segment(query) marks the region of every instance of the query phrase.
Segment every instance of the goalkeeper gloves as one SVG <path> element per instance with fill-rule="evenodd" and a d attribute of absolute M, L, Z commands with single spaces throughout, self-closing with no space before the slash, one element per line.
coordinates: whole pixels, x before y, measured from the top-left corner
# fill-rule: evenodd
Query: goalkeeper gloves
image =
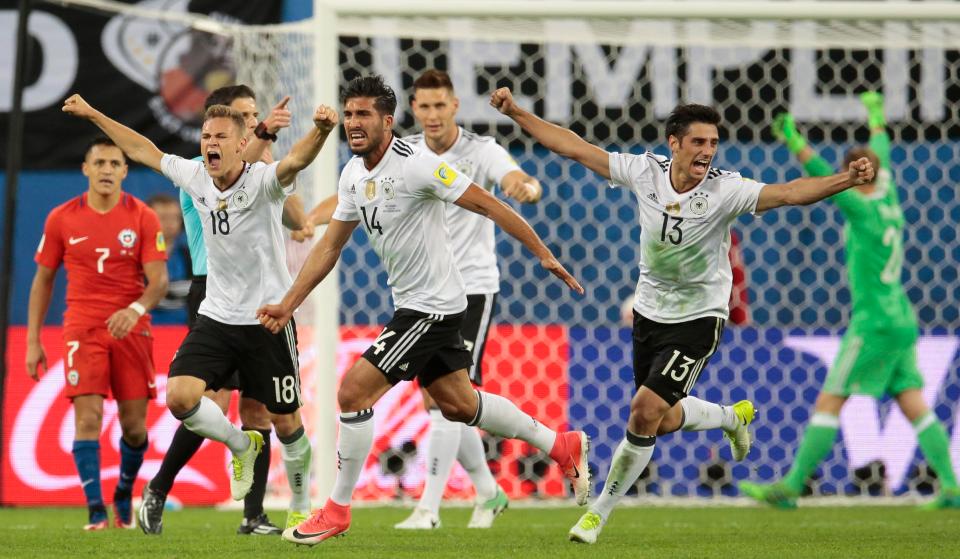
<path fill-rule="evenodd" d="M 798 130 L 793 116 L 789 113 L 780 113 L 775 117 L 771 127 L 774 137 L 778 140 L 785 144 L 789 151 L 794 154 L 797 154 L 807 146 L 807 142 Z"/>
<path fill-rule="evenodd" d="M 886 122 L 884 114 L 884 99 L 883 94 L 874 91 L 871 91 L 860 94 L 860 99 L 867 111 L 868 117 L 868 125 L 871 129 L 878 128 L 882 128 L 886 126 Z"/>

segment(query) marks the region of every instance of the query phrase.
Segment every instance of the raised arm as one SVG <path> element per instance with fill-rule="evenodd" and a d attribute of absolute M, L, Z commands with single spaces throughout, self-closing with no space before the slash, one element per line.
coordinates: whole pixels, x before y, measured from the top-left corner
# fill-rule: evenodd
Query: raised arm
<path fill-rule="evenodd" d="M 786 146 L 788 150 L 800 161 L 808 175 L 816 177 L 823 177 L 833 175 L 835 171 L 830 164 L 811 148 L 804 137 L 798 129 L 792 113 L 784 112 L 776 115 L 771 125 L 771 130 L 775 138 Z"/>
<path fill-rule="evenodd" d="M 331 131 L 336 127 L 338 120 L 338 114 L 334 109 L 321 104 L 315 111 L 313 116 L 314 126 L 307 134 L 292 147 L 290 151 L 279 163 L 277 169 L 277 176 L 280 184 L 285 186 L 292 183 L 297 174 L 313 162 Z"/>
<path fill-rule="evenodd" d="M 572 289 L 581 294 L 585 293 L 584 289 L 570 273 L 562 266 L 528 223 L 510 207 L 476 184 L 471 184 L 455 202 L 458 206 L 491 219 L 507 233 L 518 240 L 534 254 L 540 260 L 541 266 L 562 280 Z"/>
<path fill-rule="evenodd" d="M 150 140 L 135 131 L 112 119 L 92 107 L 79 94 L 74 94 L 65 100 L 62 111 L 71 115 L 88 120 L 101 129 L 130 159 L 157 171 L 161 171 L 160 165 L 163 154 Z"/>
<path fill-rule="evenodd" d="M 520 170 L 508 172 L 501 181 L 500 185 L 505 195 L 522 203 L 536 203 L 541 199 L 542 193 L 542 187 L 537 179 L 528 175 L 524 172 Z"/>
<path fill-rule="evenodd" d="M 868 158 L 862 158 L 851 163 L 847 172 L 824 177 L 809 177 L 797 179 L 784 184 L 768 184 L 763 187 L 760 193 L 756 211 L 760 212 L 786 205 L 807 205 L 821 200 L 843 191 L 853 186 L 867 183 L 873 180 L 875 171 Z"/>
<path fill-rule="evenodd" d="M 490 104 L 499 111 L 513 120 L 525 131 L 552 152 L 567 158 L 575 160 L 605 178 L 610 180 L 609 159 L 609 154 L 604 150 L 586 141 L 570 130 L 548 122 L 519 107 L 514 100 L 510 88 L 499 88 L 492 94 Z"/>
<path fill-rule="evenodd" d="M 50 303 L 57 269 L 38 264 L 36 273 L 32 283 L 29 296 L 28 310 L 26 368 L 28 375 L 35 380 L 39 380 L 39 367 L 42 366 L 45 373 L 48 367 L 44 349 L 41 342 L 41 331 Z"/>
<path fill-rule="evenodd" d="M 279 332 L 289 321 L 295 309 L 299 307 L 309 294 L 333 269 L 339 259 L 343 247 L 360 221 L 341 221 L 333 218 L 323 236 L 312 249 L 292 286 L 278 304 L 269 304 L 258 309 L 257 316 L 263 326 L 274 333 Z"/>
<path fill-rule="evenodd" d="M 885 168 L 890 168 L 891 141 L 886 128 L 886 121 L 884 113 L 884 96 L 878 92 L 866 92 L 860 95 L 860 99 L 867 111 L 868 119 L 868 126 L 870 130 L 870 148 L 877 155 L 880 165 Z"/>
<path fill-rule="evenodd" d="M 272 108 L 270 114 L 257 127 L 254 133 L 249 138 L 243 154 L 243 160 L 249 163 L 263 161 L 269 164 L 273 162 L 269 149 L 273 141 L 269 136 L 275 136 L 282 129 L 290 126 L 291 118 L 291 112 L 286 107 L 290 100 L 290 96 L 285 96 L 279 103 Z M 265 160 L 264 155 L 268 156 L 269 160 Z M 267 136 L 263 137 L 264 131 Z"/>

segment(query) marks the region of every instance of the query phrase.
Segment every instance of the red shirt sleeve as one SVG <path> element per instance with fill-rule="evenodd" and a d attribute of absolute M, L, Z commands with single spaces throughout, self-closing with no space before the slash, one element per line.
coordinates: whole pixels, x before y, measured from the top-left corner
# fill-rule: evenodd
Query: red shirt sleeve
<path fill-rule="evenodd" d="M 64 248 L 61 230 L 62 213 L 56 209 L 49 214 L 45 224 L 44 231 L 39 243 L 34 259 L 36 263 L 52 269 L 58 268 L 63 261 Z"/>
<path fill-rule="evenodd" d="M 149 207 L 145 206 L 141 212 L 140 223 L 140 235 L 143 240 L 141 244 L 140 262 L 145 263 L 159 260 L 166 261 L 167 257 L 165 240 L 160 225 L 158 217 L 154 211 Z"/>

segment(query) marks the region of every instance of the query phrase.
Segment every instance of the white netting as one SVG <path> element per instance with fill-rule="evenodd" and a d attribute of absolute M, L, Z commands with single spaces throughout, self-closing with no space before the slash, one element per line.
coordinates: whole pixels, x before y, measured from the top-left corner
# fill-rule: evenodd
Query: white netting
<path fill-rule="evenodd" d="M 621 302 L 633 293 L 638 255 L 635 200 L 625 192 L 606 189 L 600 177 L 545 151 L 487 105 L 487 94 L 498 86 L 509 86 L 537 113 L 574 129 L 590 141 L 623 150 L 653 149 L 665 154 L 661 121 L 678 101 L 697 101 L 717 106 L 724 115 L 723 144 L 716 164 L 771 183 L 799 176 L 799 167 L 769 133 L 768 124 L 778 111 L 792 110 L 815 147 L 834 163 L 850 145 L 866 142 L 865 114 L 855 95 L 872 88 L 885 92 L 894 146 L 895 173 L 909 224 L 904 279 L 925 328 L 960 328 L 956 305 L 944 304 L 958 295 L 955 263 L 960 254 L 955 225 L 960 209 L 955 188 L 960 117 L 952 100 L 960 96 L 960 54 L 938 42 L 947 26 L 913 22 L 872 22 L 868 33 L 842 22 L 578 21 L 511 20 L 510 25 L 476 19 L 340 18 L 340 83 L 362 74 L 382 73 L 399 93 L 398 134 L 417 132 L 407 101 L 412 82 L 425 68 L 442 68 L 451 74 L 461 102 L 459 121 L 476 132 L 497 136 L 527 171 L 545 183 L 544 201 L 535 206 L 515 206 L 587 286 L 587 296 L 577 299 L 540 270 L 518 244 L 500 233 L 498 244 L 503 281 L 498 314 L 485 365 L 493 378 L 486 388 L 507 393 L 549 422 L 586 427 L 596 439 L 594 461 L 601 475 L 620 436 L 632 388 L 627 331 L 617 329 Z M 764 408 L 752 463 L 761 479 L 777 475 L 788 466 L 840 330 L 849 318 L 840 217 L 833 205 L 783 210 L 738 224 L 755 328 L 732 329 L 696 393 L 722 402 L 750 396 Z M 927 471 L 914 458 L 909 431 L 899 432 L 892 453 L 856 449 L 874 426 L 847 422 L 846 456 L 836 451 L 813 488 L 820 493 L 915 489 Z M 716 434 L 687 434 L 665 440 L 642 490 L 662 495 L 732 494 L 731 480 L 751 476 L 746 466 L 732 468 Z M 341 323 L 351 331 L 387 321 L 392 309 L 383 269 L 359 232 L 341 260 Z M 492 449 L 502 482 L 513 495 L 557 495 L 561 486 L 541 459 L 520 444 Z M 396 454 L 406 440 L 423 438 L 423 417 L 383 422 L 377 451 Z M 397 483 L 386 462 L 370 464 L 364 496 L 391 495 Z M 386 414 L 414 414 L 418 399 L 412 388 L 384 407 Z M 951 344 L 933 350 L 941 360 L 923 362 L 935 383 L 952 362 Z M 403 492 L 415 495 L 422 478 L 422 463 L 398 475 Z M 944 403 L 955 379 L 931 387 L 931 401 Z M 730 25 L 751 31 L 738 43 L 731 41 Z M 566 42 L 555 34 L 541 37 L 541 31 L 567 30 Z M 885 463 L 887 484 L 878 481 L 880 462 Z M 520 36 L 536 39 L 490 42 Z"/>
<path fill-rule="evenodd" d="M 865 114 L 855 96 L 865 90 L 883 90 L 894 148 L 893 165 L 907 222 L 903 279 L 928 337 L 921 342 L 920 363 L 928 382 L 927 397 L 942 419 L 953 421 L 959 390 L 954 332 L 960 331 L 957 228 L 960 206 L 955 185 L 960 181 L 960 59 L 956 7 L 945 3 L 912 3 L 916 19 L 887 17 L 897 2 L 858 2 L 864 18 L 810 21 L 777 20 L 770 4 L 795 12 L 799 3 L 757 3 L 751 20 L 749 2 L 686 3 L 700 19 L 637 19 L 631 11 L 615 22 L 608 16 L 559 17 L 552 9 L 573 9 L 566 3 L 541 3 L 542 18 L 392 17 L 395 13 L 364 14 L 364 2 L 339 17 L 339 68 L 315 68 L 318 21 L 256 29 L 231 27 L 239 79 L 257 90 L 262 109 L 284 94 L 294 95 L 295 127 L 307 125 L 315 101 L 335 104 L 314 83 L 317 73 L 336 72 L 342 83 L 360 74 L 382 73 L 400 96 L 397 132 L 416 132 L 407 97 L 412 81 L 424 70 L 435 67 L 451 73 L 461 104 L 458 121 L 475 132 L 494 135 L 545 188 L 542 203 L 517 208 L 588 289 L 585 297 L 575 297 L 538 267 L 516 242 L 498 233 L 502 288 L 486 358 L 487 389 L 507 394 L 548 423 L 586 428 L 595 439 L 593 463 L 602 478 L 622 430 L 632 389 L 629 331 L 620 326 L 620 305 L 634 290 L 638 257 L 636 201 L 622 189 L 608 190 L 599 177 L 544 150 L 486 104 L 493 88 L 509 85 L 525 106 L 603 146 L 625 151 L 652 150 L 666 154 L 661 123 L 677 102 L 700 102 L 716 106 L 723 113 L 722 144 L 715 164 L 770 183 L 800 176 L 800 167 L 770 135 L 769 124 L 776 112 L 791 110 L 816 149 L 835 165 L 849 146 L 867 141 Z M 756 449 L 745 465 L 732 466 L 718 433 L 665 436 L 639 490 L 659 495 L 732 495 L 734 479 L 775 477 L 787 468 L 849 313 L 840 215 L 827 202 L 809 208 L 792 208 L 737 222 L 750 297 L 751 326 L 728 328 L 722 347 L 693 392 L 707 399 L 728 402 L 750 396 L 761 406 Z M 844 412 L 843 437 L 812 486 L 816 493 L 881 493 L 929 489 L 930 477 L 900 413 L 858 399 Z M 361 497 L 417 493 L 422 477 L 422 455 L 403 443 L 422 440 L 426 428 L 415 389 L 398 388 L 378 409 L 376 452 L 362 481 Z M 340 269 L 341 370 L 363 350 L 392 312 L 385 274 L 360 230 L 343 253 Z M 491 444 L 490 457 L 501 482 L 513 496 L 563 494 L 556 472 L 521 444 Z M 331 192 L 335 172 L 310 177 L 316 192 Z M 736 6 L 737 19 L 717 19 L 717 6 Z M 457 470 L 450 491 L 462 493 L 463 473 Z M 316 448 L 317 460 L 332 460 L 333 448 Z M 313 419 L 333 417 L 330 410 L 313 410 Z M 931 21 L 931 7 L 940 10 L 942 21 Z M 300 135 L 296 129 L 281 136 L 285 142 Z M 960 448 L 960 429 L 954 429 L 954 449 Z M 417 10 L 399 2 L 395 10 Z M 340 164 L 350 155 L 340 147 Z"/>

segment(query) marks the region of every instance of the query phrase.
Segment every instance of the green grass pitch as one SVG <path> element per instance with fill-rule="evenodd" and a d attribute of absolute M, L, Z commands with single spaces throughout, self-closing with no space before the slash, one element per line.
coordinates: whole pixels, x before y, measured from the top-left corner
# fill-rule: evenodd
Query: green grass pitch
<path fill-rule="evenodd" d="M 887 557 L 899 559 L 960 557 L 960 511 L 923 512 L 907 507 L 810 507 L 788 512 L 756 508 L 618 508 L 596 546 L 577 545 L 566 540 L 567 529 L 579 518 L 582 508 L 517 508 L 508 510 L 490 530 L 467 530 L 468 508 L 442 509 L 443 528 L 432 533 L 396 531 L 391 526 L 404 518 L 409 510 L 394 507 L 355 508 L 350 534 L 310 548 L 295 546 L 276 537 L 234 535 L 240 513 L 198 508 L 164 514 L 164 535 L 147 537 L 138 530 L 83 533 L 80 527 L 87 513 L 80 509 L 0 509 L 0 557 L 106 557 L 117 559 L 139 557 L 162 558 L 328 557 L 392 559 L 397 558 L 523 558 L 672 558 L 686 557 L 738 559 L 755 558 L 840 558 Z M 283 512 L 273 512 L 270 517 L 279 523 L 284 521 Z"/>

